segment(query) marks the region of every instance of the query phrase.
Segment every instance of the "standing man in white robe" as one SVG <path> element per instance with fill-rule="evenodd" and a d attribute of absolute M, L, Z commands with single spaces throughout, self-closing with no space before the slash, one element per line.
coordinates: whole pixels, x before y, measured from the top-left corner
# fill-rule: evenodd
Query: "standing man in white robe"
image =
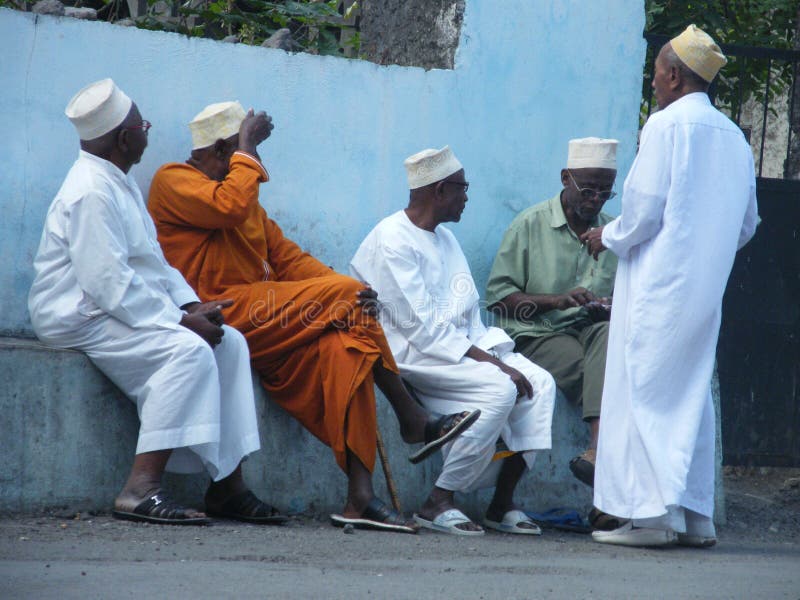
<path fill-rule="evenodd" d="M 455 507 L 453 494 L 496 485 L 495 494 L 485 516 L 484 525 L 508 533 L 541 534 L 538 526 L 513 503 L 513 492 L 525 469 L 532 467 L 536 451 L 551 448 L 551 425 L 556 387 L 551 375 L 513 350 L 514 343 L 503 330 L 482 324 L 477 291 L 466 259 L 454 235 L 440 224 L 459 221 L 468 197 L 464 169 L 448 147 L 439 150 L 425 150 L 405 160 L 410 190 L 409 207 L 382 220 L 362 243 L 351 262 L 351 275 L 369 284 L 378 292 L 382 306 L 380 319 L 401 374 L 428 410 L 451 412 L 480 408 L 482 417 L 458 439 L 443 448 L 444 466 L 436 485 L 414 519 L 423 527 L 457 535 L 482 535 L 485 531 Z M 497 439 L 503 440 L 511 456 L 493 462 Z"/>
<path fill-rule="evenodd" d="M 202 512 L 178 505 L 160 487 L 164 469 L 179 472 L 207 471 L 212 479 L 205 498 L 206 513 L 253 522 L 280 523 L 287 519 L 256 498 L 243 481 L 240 463 L 244 457 L 260 448 L 247 346 L 242 334 L 224 325 L 221 310 L 227 302 L 203 304 L 179 273 L 166 263 L 140 191 L 129 169 L 142 158 L 150 123 L 143 119 L 136 105 L 109 78 L 86 86 L 74 96 L 65 110 L 82 140 L 80 153 L 50 207 L 34 266 L 36 274 L 29 297 L 29 311 L 35 332 L 44 344 L 84 351 L 95 365 L 136 403 L 141 423 L 136 453 L 129 478 L 115 501 L 113 515 L 122 519 L 174 524 L 206 524 L 209 518 Z M 257 138 L 265 135 L 263 124 L 255 123 L 249 133 Z"/>
<path fill-rule="evenodd" d="M 717 541 L 713 524 L 714 486 L 715 419 L 710 387 L 721 318 L 722 299 L 736 253 L 753 235 L 758 221 L 752 152 L 740 129 L 711 105 L 706 89 L 726 59 L 709 35 L 692 25 L 662 48 L 656 60 L 653 86 L 660 111 L 651 116 L 642 132 L 639 151 L 624 185 L 621 216 L 605 226 L 587 232 L 583 238 L 593 256 L 608 248 L 619 257 L 602 406 L 594 500 L 597 509 L 628 521 L 617 530 L 593 532 L 596 542 L 634 546 L 683 545 L 709 547 Z"/>

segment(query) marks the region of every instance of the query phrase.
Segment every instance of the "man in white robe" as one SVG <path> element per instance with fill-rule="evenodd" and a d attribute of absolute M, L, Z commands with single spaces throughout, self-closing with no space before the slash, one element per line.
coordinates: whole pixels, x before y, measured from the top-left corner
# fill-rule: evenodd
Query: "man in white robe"
<path fill-rule="evenodd" d="M 178 472 L 207 471 L 213 480 L 205 497 L 207 513 L 255 522 L 276 523 L 286 520 L 272 508 L 258 500 L 243 482 L 240 463 L 244 457 L 260 448 L 247 346 L 242 335 L 223 324 L 221 309 L 226 303 L 203 304 L 179 273 L 166 263 L 139 189 L 129 170 L 146 149 L 149 123 L 143 120 L 137 107 L 109 78 L 86 86 L 71 100 L 65 112 L 80 133 L 81 151 L 50 207 L 34 266 L 36 274 L 29 297 L 29 309 L 35 333 L 45 344 L 84 351 L 95 365 L 136 403 L 141 424 L 133 466 L 127 482 L 116 499 L 113 514 L 119 518 L 160 523 L 203 524 L 209 521 L 204 513 L 178 505 L 160 488 L 164 468 Z"/>
<path fill-rule="evenodd" d="M 642 132 L 639 151 L 624 185 L 621 216 L 605 226 L 588 232 L 582 237 L 593 256 L 607 248 L 619 256 L 602 406 L 594 500 L 597 509 L 628 521 L 616 530 L 592 533 L 597 542 L 648 547 L 676 543 L 707 548 L 716 542 L 713 523 L 714 487 L 715 418 L 710 388 L 724 292 L 736 253 L 753 235 L 758 221 L 752 151 L 739 128 L 709 103 L 707 87 L 726 60 L 712 39 L 693 25 L 662 48 L 656 60 L 653 86 L 660 111 L 651 116 Z"/>
<path fill-rule="evenodd" d="M 459 221 L 467 199 L 463 167 L 447 146 L 441 150 L 426 150 L 405 160 L 411 192 L 409 206 L 381 221 L 362 243 L 351 262 L 351 275 L 368 283 L 378 292 L 382 307 L 380 320 L 403 378 L 428 410 L 452 412 L 480 408 L 481 416 L 471 429 L 443 449 L 444 467 L 430 495 L 415 517 L 421 526 L 448 533 L 464 535 L 482 535 L 484 530 L 464 515 L 454 504 L 454 492 L 497 486 L 484 520 L 486 526 L 512 533 L 539 534 L 540 530 L 513 502 L 513 492 L 525 469 L 533 466 L 535 451 L 551 448 L 551 423 L 556 387 L 550 374 L 513 351 L 513 341 L 501 328 L 485 327 L 481 320 L 478 294 L 466 259 L 454 235 L 440 224 Z M 497 440 L 501 439 L 511 456 L 493 462 Z"/>

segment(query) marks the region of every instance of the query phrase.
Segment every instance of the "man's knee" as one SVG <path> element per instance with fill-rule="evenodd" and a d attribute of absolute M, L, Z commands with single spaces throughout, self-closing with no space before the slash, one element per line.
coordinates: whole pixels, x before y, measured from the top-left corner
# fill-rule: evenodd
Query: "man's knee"
<path fill-rule="evenodd" d="M 220 344 L 214 349 L 218 351 L 233 352 L 240 354 L 245 354 L 249 356 L 249 352 L 247 342 L 243 334 L 236 329 L 227 325 L 222 326 L 224 332 Z"/>
<path fill-rule="evenodd" d="M 216 362 L 213 350 L 209 344 L 199 336 L 193 332 L 185 331 L 181 333 L 172 340 L 173 346 L 172 352 L 173 360 L 179 363 L 185 363 L 187 367 L 201 370 L 216 369 Z"/>
<path fill-rule="evenodd" d="M 542 369 L 537 369 L 536 371 L 527 373 L 526 374 L 535 392 L 542 396 L 546 396 L 551 395 L 555 397 L 557 386 L 555 379 L 551 373 Z"/>
<path fill-rule="evenodd" d="M 605 354 L 608 338 L 610 321 L 602 321 L 589 326 L 585 331 L 584 340 L 584 344 L 586 348 L 586 353 L 588 354 L 593 350 L 600 351 Z"/>
<path fill-rule="evenodd" d="M 492 399 L 492 404 L 505 411 L 510 411 L 515 404 L 518 396 L 518 390 L 516 385 L 508 375 L 498 369 L 497 373 L 491 380 L 486 382 L 484 393 Z"/>
<path fill-rule="evenodd" d="M 351 321 L 354 314 L 357 314 L 360 308 L 356 303 L 358 299 L 358 292 L 364 289 L 364 284 L 348 276 L 340 274 L 333 274 L 326 279 L 324 296 L 327 300 L 325 308 L 326 312 L 323 319 L 326 322 L 333 322 L 342 326 L 352 325 Z"/>

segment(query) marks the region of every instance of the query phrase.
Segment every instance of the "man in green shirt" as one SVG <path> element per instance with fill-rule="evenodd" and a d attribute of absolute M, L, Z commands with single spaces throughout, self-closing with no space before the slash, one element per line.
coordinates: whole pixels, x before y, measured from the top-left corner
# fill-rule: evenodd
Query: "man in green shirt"
<path fill-rule="evenodd" d="M 612 190 L 616 175 L 616 140 L 584 138 L 569 141 L 567 168 L 561 170 L 562 192 L 549 200 L 532 206 L 518 215 L 505 233 L 492 268 L 487 287 L 487 298 L 490 307 L 498 316 L 498 322 L 516 342 L 516 351 L 550 372 L 567 398 L 582 405 L 583 418 L 590 428 L 591 435 L 588 449 L 569 463 L 573 474 L 587 485 L 593 485 L 601 400 L 605 370 L 608 324 L 617 260 L 613 253 L 602 253 L 596 262 L 586 251 L 579 237 L 591 228 L 604 226 L 612 217 L 600 212 L 604 203 L 616 194 Z"/>

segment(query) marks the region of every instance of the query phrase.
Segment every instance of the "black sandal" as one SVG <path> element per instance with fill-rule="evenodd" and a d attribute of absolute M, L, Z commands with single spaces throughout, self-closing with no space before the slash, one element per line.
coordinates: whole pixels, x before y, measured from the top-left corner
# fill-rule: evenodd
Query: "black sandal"
<path fill-rule="evenodd" d="M 594 530 L 607 531 L 612 531 L 621 527 L 628 521 L 625 519 L 620 519 L 609 514 L 601 511 L 594 506 L 588 514 L 588 520 L 591 526 Z"/>
<path fill-rule="evenodd" d="M 210 516 L 257 524 L 264 524 L 277 525 L 286 523 L 288 518 L 273 507 L 257 498 L 252 491 L 248 490 L 230 497 L 216 510 L 207 505 L 206 513 Z"/>
<path fill-rule="evenodd" d="M 363 511 L 360 517 L 350 518 L 335 513 L 330 516 L 332 526 L 343 527 L 349 524 L 356 528 L 416 534 L 420 528 L 416 524 L 409 526 L 405 518 L 395 510 L 390 508 L 379 498 L 373 497 Z"/>
<path fill-rule="evenodd" d="M 183 525 L 207 525 L 211 521 L 206 517 L 191 517 L 187 516 L 188 511 L 193 510 L 185 507 L 172 500 L 165 492 L 159 491 L 138 504 L 132 511 L 113 509 L 112 516 L 117 519 L 158 524 Z"/>
<path fill-rule="evenodd" d="M 595 464 L 592 459 L 593 453 L 596 457 L 596 451 L 588 450 L 582 454 L 572 459 L 569 463 L 569 467 L 575 478 L 590 487 L 594 487 Z"/>
<path fill-rule="evenodd" d="M 445 415 L 439 415 L 435 413 L 431 413 L 425 426 L 425 445 L 409 456 L 409 461 L 413 464 L 417 464 L 432 454 L 446 443 L 460 435 L 475 423 L 481 414 L 480 408 L 470 412 L 466 411 Z"/>

